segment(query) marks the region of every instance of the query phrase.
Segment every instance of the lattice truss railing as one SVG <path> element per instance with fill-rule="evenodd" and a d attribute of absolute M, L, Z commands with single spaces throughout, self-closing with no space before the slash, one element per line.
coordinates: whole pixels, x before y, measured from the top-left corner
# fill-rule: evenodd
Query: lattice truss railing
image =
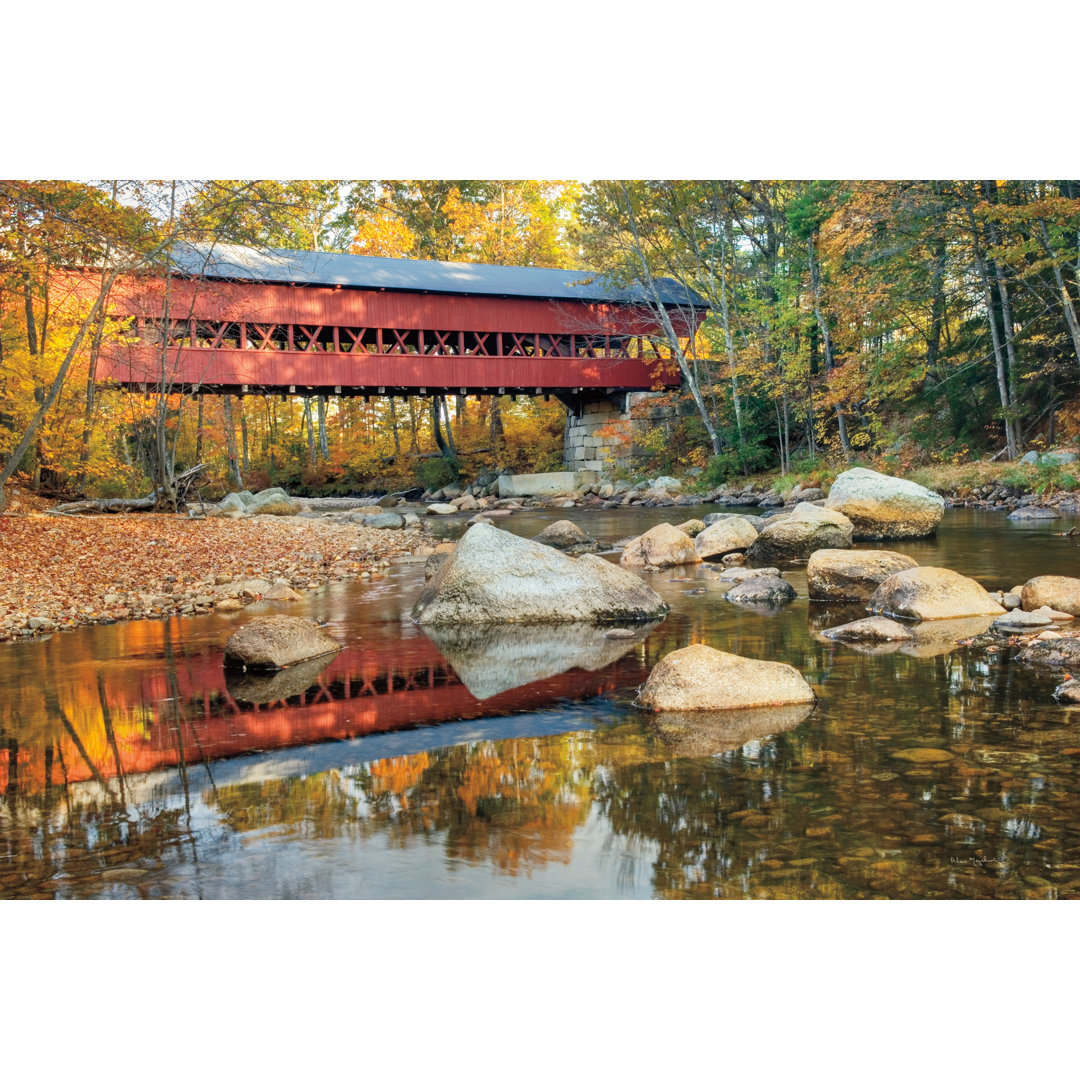
<path fill-rule="evenodd" d="M 505 357 L 615 358 L 654 358 L 660 354 L 653 343 L 641 337 L 583 333 L 533 333 L 450 331 L 247 322 L 211 322 L 192 319 L 170 320 L 164 329 L 162 320 L 140 320 L 134 328 L 141 343 L 160 344 L 164 333 L 168 347 L 315 352 L 341 354 Z"/>

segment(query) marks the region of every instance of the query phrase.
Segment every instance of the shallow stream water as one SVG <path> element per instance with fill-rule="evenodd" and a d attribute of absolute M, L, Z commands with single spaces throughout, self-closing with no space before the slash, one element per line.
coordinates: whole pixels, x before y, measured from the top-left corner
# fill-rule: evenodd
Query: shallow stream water
<path fill-rule="evenodd" d="M 1010 656 L 955 646 L 956 639 L 989 623 L 927 623 L 912 646 L 871 656 L 816 636 L 825 628 L 866 614 L 858 607 L 809 603 L 804 569 L 786 569 L 800 598 L 779 610 L 753 610 L 728 602 L 712 568 L 678 568 L 649 578 L 673 609 L 663 622 L 621 642 L 581 627 L 509 629 L 428 637 L 407 619 L 424 577 L 422 564 L 392 566 L 380 580 L 332 585 L 291 606 L 263 604 L 238 613 L 101 626 L 0 647 L 0 898 L 1073 898 L 1080 894 L 1080 713 L 1050 700 L 1058 676 L 1028 672 Z M 631 707 L 635 691 L 663 654 L 694 642 L 795 665 L 812 684 L 820 700 L 810 717 L 748 714 L 736 723 L 693 730 L 660 724 Z M 1072 520 L 1019 524 L 991 512 L 949 511 L 935 539 L 891 545 L 922 563 L 950 566 L 992 588 L 1009 587 L 1041 573 L 1077 574 L 1079 548 L 1061 533 Z M 273 685 L 224 677 L 222 646 L 239 622 L 272 609 L 317 617 L 348 647 L 329 664 L 289 674 Z M 500 526 L 528 536 L 566 516 L 606 543 L 718 508 L 646 510 L 533 512 L 506 518 Z"/>

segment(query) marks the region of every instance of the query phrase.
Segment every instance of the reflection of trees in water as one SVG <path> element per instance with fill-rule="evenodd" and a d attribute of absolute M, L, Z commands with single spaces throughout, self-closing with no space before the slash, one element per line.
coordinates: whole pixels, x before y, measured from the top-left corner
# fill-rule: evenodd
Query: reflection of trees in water
<path fill-rule="evenodd" d="M 306 776 L 229 785 L 217 790 L 191 742 L 192 732 L 179 707 L 160 707 L 152 722 L 168 727 L 180 765 L 182 805 L 135 799 L 121 763 L 126 740 L 147 738 L 148 714 L 116 706 L 104 681 L 48 677 L 0 701 L 0 896 L 97 895 L 109 880 L 125 880 L 151 896 L 153 876 L 176 860 L 200 860 L 208 841 L 192 824 L 192 813 L 214 811 L 229 836 L 283 826 L 305 838 L 385 839 L 400 847 L 437 840 L 452 861 L 522 875 L 572 858 L 576 835 L 594 807 L 626 852 L 648 855 L 652 887 L 658 896 L 1024 896 L 1052 865 L 1080 861 L 1069 824 L 1078 809 L 1074 758 L 1058 755 L 1033 765 L 980 766 L 963 747 L 984 744 L 1034 747 L 1072 745 L 1056 707 L 1041 704 L 1055 678 L 1026 671 L 1004 657 L 963 650 L 931 657 L 871 658 L 838 647 L 814 652 L 805 669 L 824 699 L 818 716 L 793 730 L 712 756 L 680 756 L 641 715 L 585 733 L 462 745 Z M 960 756 L 957 766 L 917 768 L 891 759 L 892 750 L 909 745 L 952 746 Z M 704 629 L 692 620 L 672 620 L 642 646 L 650 661 Z M 154 625 L 169 690 L 180 690 L 176 674 L 187 661 L 160 622 Z M 633 862 L 622 860 L 612 884 L 630 884 Z M 30 761 L 40 782 L 26 787 L 21 771 Z M 74 768 L 96 779 L 70 784 Z M 748 642 L 713 641 L 722 648 L 747 648 Z M 772 626 L 773 635 L 795 634 L 794 627 Z"/>

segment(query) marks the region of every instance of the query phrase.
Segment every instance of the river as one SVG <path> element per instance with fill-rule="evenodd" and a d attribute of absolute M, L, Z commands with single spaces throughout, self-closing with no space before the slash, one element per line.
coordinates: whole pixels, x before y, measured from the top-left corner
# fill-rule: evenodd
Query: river
<path fill-rule="evenodd" d="M 528 628 L 430 638 L 407 619 L 423 580 L 423 566 L 402 563 L 375 580 L 331 585 L 288 607 L 266 603 L 236 613 L 91 627 L 0 647 L 0 898 L 1071 898 L 1080 893 L 1080 714 L 1051 702 L 1058 676 L 1028 672 L 1009 656 L 955 646 L 965 626 L 937 624 L 899 652 L 871 656 L 818 637 L 821 629 L 866 614 L 856 606 L 809 604 L 804 571 L 786 573 L 800 598 L 780 610 L 751 610 L 727 601 L 711 568 L 677 568 L 649 578 L 672 607 L 667 619 L 628 641 L 610 641 L 584 628 Z M 694 642 L 796 666 L 813 685 L 820 702 L 808 719 L 777 715 L 691 733 L 667 729 L 631 706 L 635 691 L 660 656 Z M 1020 524 L 992 512 L 948 511 L 936 538 L 891 545 L 923 563 L 953 567 L 991 588 L 1010 587 L 1040 573 L 1076 574 L 1077 544 L 1058 535 L 1072 520 Z M 223 643 L 240 621 L 276 609 L 319 618 L 347 647 L 332 662 L 271 686 L 224 677 Z M 716 507 L 526 512 L 499 525 L 526 536 L 566 516 L 607 544 Z M 917 747 L 947 751 L 931 764 L 894 756 Z M 462 522 L 438 522 L 451 536 Z"/>

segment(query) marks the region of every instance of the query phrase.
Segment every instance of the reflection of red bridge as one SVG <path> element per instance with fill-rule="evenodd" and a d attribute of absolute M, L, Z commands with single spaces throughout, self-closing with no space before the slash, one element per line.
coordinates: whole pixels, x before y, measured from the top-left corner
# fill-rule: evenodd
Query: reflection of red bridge
<path fill-rule="evenodd" d="M 243 704 L 229 694 L 219 652 L 175 656 L 175 663 L 148 661 L 138 672 L 106 666 L 102 672 L 104 709 L 91 720 L 66 728 L 57 717 L 52 746 L 25 744 L 0 749 L 0 776 L 7 775 L 9 791 L 40 792 L 47 783 L 105 778 L 225 758 L 255 752 L 480 717 L 506 715 L 550 707 L 561 700 L 586 698 L 643 681 L 648 669 L 635 650 L 601 672 L 570 671 L 479 701 L 467 690 L 432 643 L 423 637 L 386 643 L 381 650 L 359 647 L 343 651 L 322 673 L 312 687 L 296 697 L 266 705 Z M 140 722 L 139 716 L 152 711 L 153 720 Z M 48 779 L 46 761 L 52 762 Z"/>

